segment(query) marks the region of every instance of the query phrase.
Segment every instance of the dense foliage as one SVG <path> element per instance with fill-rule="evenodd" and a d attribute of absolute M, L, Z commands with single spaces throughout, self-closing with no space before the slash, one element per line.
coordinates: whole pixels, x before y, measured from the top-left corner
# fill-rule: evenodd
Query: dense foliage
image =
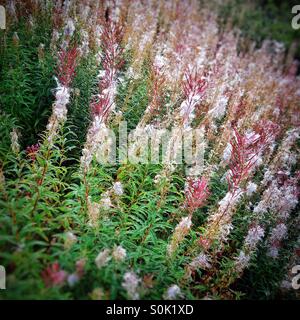
<path fill-rule="evenodd" d="M 294 40 L 294 32 L 288 33 L 282 43 L 265 38 L 272 34 L 267 31 L 256 39 L 256 25 L 251 30 L 245 23 L 254 20 L 239 20 L 233 11 L 231 2 L 214 6 L 204 1 L 78 1 L 11 1 L 7 2 L 7 27 L 0 31 L 0 264 L 6 268 L 7 290 L 1 290 L 0 299 L 254 299 L 295 298 L 300 292 L 292 288 L 292 267 L 299 264 L 299 147 L 300 137 L 299 122 L 300 80 L 297 74 L 297 63 L 288 47 Z M 172 133 L 165 151 L 168 161 L 138 163 L 132 158 L 105 164 L 101 161 L 113 143 L 108 132 L 116 133 L 117 152 L 122 153 L 118 131 L 125 122 L 131 143 L 127 151 L 136 157 L 151 148 L 143 138 L 159 139 L 157 130 L 168 130 Z M 199 147 L 203 154 L 202 164 L 173 161 L 181 151 L 180 133 L 187 134 L 195 129 L 201 134 L 201 141 L 191 141 L 192 148 Z M 264 17 L 263 9 L 247 13 Z M 271 19 L 276 7 L 269 3 Z M 159 146 L 160 160 L 163 153 Z"/>

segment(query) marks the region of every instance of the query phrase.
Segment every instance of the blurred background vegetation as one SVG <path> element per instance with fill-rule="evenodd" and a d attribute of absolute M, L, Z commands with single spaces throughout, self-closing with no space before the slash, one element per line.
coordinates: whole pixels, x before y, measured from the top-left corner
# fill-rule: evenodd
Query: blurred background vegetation
<path fill-rule="evenodd" d="M 256 42 L 258 46 L 264 39 L 271 39 L 283 43 L 291 54 L 294 54 L 296 58 L 300 60 L 300 29 L 294 30 L 291 25 L 292 18 L 296 15 L 292 13 L 292 7 L 295 5 L 300 4 L 299 0 L 288 1 L 272 0 L 214 0 L 209 2 L 206 0 L 200 0 L 201 5 L 207 5 L 213 10 L 217 9 L 219 20 L 224 29 L 233 26 L 239 28 L 242 36 Z"/>

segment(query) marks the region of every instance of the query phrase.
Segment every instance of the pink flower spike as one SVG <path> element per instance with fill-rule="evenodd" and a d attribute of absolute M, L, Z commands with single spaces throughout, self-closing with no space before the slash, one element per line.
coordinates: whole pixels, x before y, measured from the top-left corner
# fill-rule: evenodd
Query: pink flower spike
<path fill-rule="evenodd" d="M 36 154 L 38 151 L 40 147 L 39 143 L 34 145 L 28 146 L 26 149 L 26 153 L 29 158 L 33 161 L 37 160 L 36 159 Z"/>
<path fill-rule="evenodd" d="M 55 262 L 44 270 L 41 275 L 46 287 L 50 287 L 62 285 L 65 281 L 67 277 L 67 272 L 64 272 L 66 271 L 60 269 L 59 263 Z"/>
<path fill-rule="evenodd" d="M 207 87 L 207 82 L 205 78 L 200 76 L 200 74 L 197 70 L 195 71 L 189 69 L 184 76 L 183 86 L 183 90 L 185 98 L 180 107 L 180 115 L 182 118 L 184 126 L 190 125 L 194 117 L 195 117 L 194 112 L 196 107 L 200 102 Z"/>
<path fill-rule="evenodd" d="M 254 130 L 253 133 L 241 135 L 235 127 L 233 128 L 234 132 L 233 137 L 230 142 L 231 148 L 231 157 L 229 163 L 229 174 L 227 177 L 229 188 L 229 190 L 233 189 L 236 190 L 244 180 L 245 181 L 249 176 L 251 171 L 256 164 L 260 156 L 263 152 L 276 136 L 279 130 L 279 126 L 270 121 L 263 120 L 254 126 Z"/>
<path fill-rule="evenodd" d="M 104 120 L 107 118 L 109 110 L 111 106 L 110 97 L 108 96 L 101 96 L 97 99 L 93 99 L 95 100 L 90 104 L 92 113 L 94 116 L 98 116 L 104 119 Z"/>
<path fill-rule="evenodd" d="M 204 92 L 207 86 L 207 82 L 204 78 L 200 76 L 199 72 L 190 70 L 188 70 L 184 75 L 185 80 L 183 84 L 183 90 L 186 97 L 189 97 L 190 95 L 195 96 L 202 95 Z"/>
<path fill-rule="evenodd" d="M 185 193 L 186 195 L 186 205 L 189 211 L 192 212 L 199 208 L 203 206 L 207 199 L 210 194 L 208 187 L 208 181 L 205 177 L 201 177 L 203 178 L 197 180 L 189 179 L 188 179 Z"/>
<path fill-rule="evenodd" d="M 64 86 L 68 88 L 75 76 L 75 70 L 77 63 L 78 51 L 76 47 L 67 50 L 63 50 L 58 53 L 58 58 L 57 75 L 59 82 Z"/>

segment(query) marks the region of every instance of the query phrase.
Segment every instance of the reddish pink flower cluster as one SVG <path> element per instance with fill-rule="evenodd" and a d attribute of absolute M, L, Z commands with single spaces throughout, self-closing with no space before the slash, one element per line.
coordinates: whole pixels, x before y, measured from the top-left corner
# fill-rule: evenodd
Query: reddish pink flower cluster
<path fill-rule="evenodd" d="M 124 59 L 122 59 L 123 49 L 121 43 L 123 36 L 123 27 L 119 24 L 109 19 L 104 25 L 103 31 L 101 35 L 102 47 L 103 51 L 102 64 L 103 68 L 105 71 L 105 77 L 101 80 L 100 85 L 100 91 L 105 89 L 109 87 L 114 80 L 116 72 L 121 68 L 124 63 Z"/>
<path fill-rule="evenodd" d="M 209 249 L 211 245 L 212 242 L 211 239 L 208 238 L 202 235 L 200 235 L 199 238 L 198 242 L 199 246 L 205 250 Z"/>
<path fill-rule="evenodd" d="M 238 132 L 236 128 L 233 128 L 234 132 L 234 136 L 230 143 L 232 151 L 231 152 L 231 157 L 229 163 L 229 169 L 230 167 L 229 175 L 227 178 L 229 186 L 229 190 L 233 189 L 236 190 L 239 186 L 241 182 L 245 180 L 248 176 L 251 170 L 256 163 L 258 159 L 259 154 L 269 145 L 279 131 L 279 126 L 271 121 L 266 120 L 262 120 L 254 126 L 254 132 L 248 135 L 242 135 Z"/>
<path fill-rule="evenodd" d="M 207 86 L 207 82 L 204 78 L 200 76 L 200 73 L 196 70 L 191 70 L 189 69 L 184 75 L 183 87 L 183 91 L 186 99 L 182 103 L 180 109 L 180 115 L 182 116 L 183 124 L 187 127 L 191 122 L 195 116 L 194 114 L 195 108 L 199 103 Z"/>
<path fill-rule="evenodd" d="M 61 285 L 64 283 L 67 277 L 67 272 L 66 272 L 60 268 L 59 263 L 55 262 L 44 270 L 41 275 L 44 282 L 47 287 L 49 287 Z"/>
<path fill-rule="evenodd" d="M 193 96 L 202 95 L 207 87 L 207 82 L 205 79 L 201 77 L 199 72 L 198 71 L 188 70 L 184 75 L 183 90 L 186 97 Z"/>
<path fill-rule="evenodd" d="M 162 102 L 162 92 L 164 88 L 164 84 L 166 80 L 164 76 L 161 71 L 162 71 L 161 68 L 155 67 L 153 67 L 152 70 L 152 85 L 148 93 L 148 94 L 150 101 L 150 105 L 149 103 L 151 113 L 155 113 L 158 112 Z"/>
<path fill-rule="evenodd" d="M 36 154 L 38 151 L 40 147 L 39 143 L 34 145 L 28 146 L 26 149 L 26 153 L 29 158 L 33 161 L 37 160 L 36 159 Z"/>
<path fill-rule="evenodd" d="M 250 137 L 244 136 L 239 133 L 235 127 L 234 130 L 234 138 L 230 142 L 231 148 L 232 148 L 230 161 L 229 162 L 229 174 L 227 178 L 230 191 L 232 189 L 236 190 L 239 186 L 241 182 L 247 178 L 251 170 L 255 163 L 255 157 L 257 154 L 255 146 L 258 145 L 260 137 Z"/>
<path fill-rule="evenodd" d="M 99 89 L 100 95 L 95 98 L 91 104 L 91 108 L 92 112 L 95 116 L 100 116 L 105 119 L 107 118 L 114 102 L 114 97 L 116 89 L 116 75 L 118 70 L 120 69 L 124 62 L 124 59 L 122 59 L 123 48 L 121 47 L 121 43 L 123 36 L 123 28 L 118 24 L 109 19 L 104 25 L 103 31 L 101 35 L 102 49 L 102 60 L 103 74 L 99 83 Z"/>
<path fill-rule="evenodd" d="M 257 142 L 258 142 L 257 148 L 262 150 L 263 149 L 270 143 L 271 143 L 274 138 L 280 133 L 280 126 L 277 124 L 269 120 L 263 119 L 258 122 L 254 127 L 254 131 L 258 134 L 259 134 L 260 138 Z"/>
<path fill-rule="evenodd" d="M 110 108 L 112 104 L 110 97 L 107 95 L 101 95 L 101 96 L 93 98 L 93 100 L 90 104 L 90 105 L 93 115 L 97 116 L 101 116 L 104 119 L 106 119 L 109 113 Z"/>
<path fill-rule="evenodd" d="M 70 87 L 69 86 L 75 76 L 76 72 L 75 71 L 77 63 L 78 51 L 76 47 L 75 47 L 65 50 L 61 50 L 58 54 L 57 76 L 59 80 L 60 84 L 61 84 L 66 87 Z"/>
<path fill-rule="evenodd" d="M 84 270 L 86 262 L 85 258 L 80 260 L 76 261 L 75 268 L 75 272 L 71 274 L 69 274 L 65 271 L 60 268 L 59 263 L 56 262 L 51 265 L 44 270 L 41 275 L 46 287 L 50 287 L 63 285 L 66 281 L 67 279 L 69 284 L 69 285 L 73 285 L 80 280 L 83 276 L 85 271 Z"/>
<path fill-rule="evenodd" d="M 190 179 L 187 181 L 187 185 L 185 193 L 186 193 L 186 206 L 190 212 L 191 213 L 204 205 L 207 199 L 210 194 L 210 192 L 208 188 L 208 181 L 205 177 L 201 177 L 203 178 L 196 180 Z"/>

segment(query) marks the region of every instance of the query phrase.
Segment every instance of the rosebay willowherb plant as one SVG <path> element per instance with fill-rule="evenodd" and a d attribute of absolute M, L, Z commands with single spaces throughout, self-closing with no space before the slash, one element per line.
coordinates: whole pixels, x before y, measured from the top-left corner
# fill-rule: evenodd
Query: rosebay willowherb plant
<path fill-rule="evenodd" d="M 280 43 L 268 39 L 257 46 L 218 18 L 219 5 L 213 8 L 204 0 L 201 6 L 196 0 L 163 1 L 29 1 L 21 2 L 10 0 L 7 12 L 7 26 L 0 34 L 0 134 L 0 264 L 6 268 L 6 288 L 0 294 L 5 299 L 224 299 L 293 297 L 297 295 L 290 276 L 299 252 L 299 116 L 300 80 L 297 74 L 297 63 Z M 102 161 L 113 156 L 114 161 Z"/>

